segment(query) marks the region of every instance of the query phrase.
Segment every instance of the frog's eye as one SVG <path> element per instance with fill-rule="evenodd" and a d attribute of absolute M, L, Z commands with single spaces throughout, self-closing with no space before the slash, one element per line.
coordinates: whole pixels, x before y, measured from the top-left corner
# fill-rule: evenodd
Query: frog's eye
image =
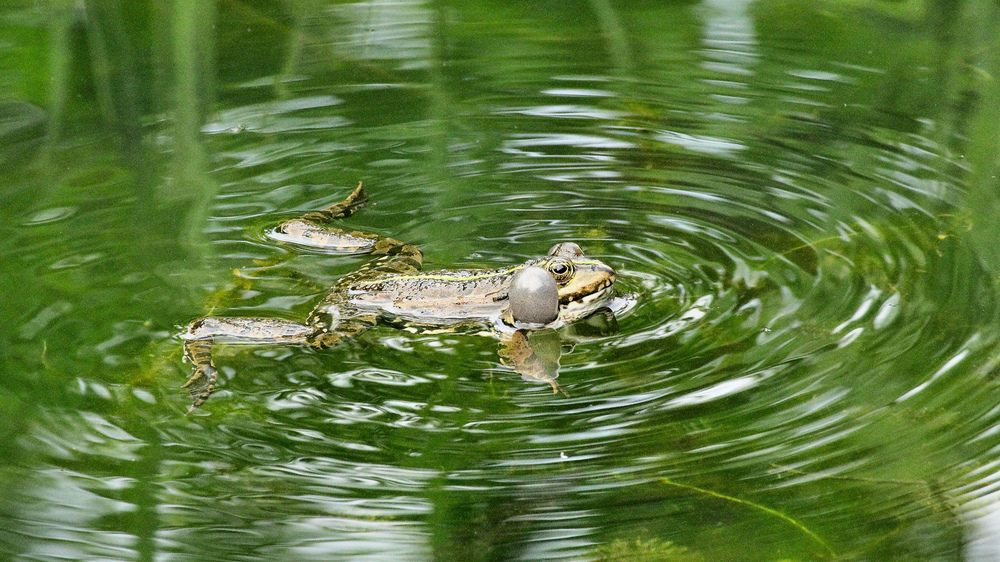
<path fill-rule="evenodd" d="M 575 271 L 575 267 L 571 261 L 564 259 L 557 258 L 549 261 L 546 268 L 554 278 L 559 285 L 566 284 L 573 275 Z"/>

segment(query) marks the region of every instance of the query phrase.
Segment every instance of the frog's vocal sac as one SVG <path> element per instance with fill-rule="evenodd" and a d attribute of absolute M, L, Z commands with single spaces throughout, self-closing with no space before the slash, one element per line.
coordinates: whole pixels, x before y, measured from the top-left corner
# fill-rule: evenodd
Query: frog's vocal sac
<path fill-rule="evenodd" d="M 611 296 L 616 275 L 613 269 L 599 260 L 587 257 L 575 242 L 562 242 L 552 247 L 546 255 L 512 266 L 495 269 L 468 269 L 421 272 L 422 254 L 416 246 L 378 235 L 338 228 L 330 224 L 350 216 L 366 204 L 367 196 L 360 184 L 344 201 L 283 223 L 269 235 L 275 240 L 323 250 L 370 254 L 374 258 L 357 270 L 342 277 L 312 311 L 303 323 L 282 319 L 241 317 L 205 317 L 192 322 L 183 335 L 185 359 L 194 365 L 194 372 L 185 384 L 192 397 L 191 411 L 203 404 L 216 388 L 219 376 L 211 354 L 213 342 L 308 345 L 321 348 L 334 346 L 346 338 L 352 338 L 382 322 L 403 326 L 431 327 L 439 331 L 477 324 L 489 327 L 508 314 L 508 290 L 515 273 L 527 267 L 540 267 L 552 276 L 558 286 L 558 322 L 566 323 L 587 316 L 602 308 Z M 557 387 L 551 378 L 533 373 L 530 349 L 514 349 L 511 355 L 515 370 L 527 377 L 538 378 Z M 518 336 L 513 342 L 526 342 L 527 338 Z"/>

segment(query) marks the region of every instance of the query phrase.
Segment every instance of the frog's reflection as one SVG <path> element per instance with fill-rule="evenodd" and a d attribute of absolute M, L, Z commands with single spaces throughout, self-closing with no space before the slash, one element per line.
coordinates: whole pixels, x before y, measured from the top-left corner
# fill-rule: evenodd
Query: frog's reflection
<path fill-rule="evenodd" d="M 611 309 L 603 308 L 572 324 L 556 328 L 546 327 L 539 329 L 519 328 L 507 333 L 502 333 L 499 353 L 502 363 L 521 375 L 525 381 L 536 381 L 550 384 L 555 392 L 565 392 L 557 383 L 559 364 L 564 345 L 569 352 L 577 342 L 618 333 L 617 319 Z"/>

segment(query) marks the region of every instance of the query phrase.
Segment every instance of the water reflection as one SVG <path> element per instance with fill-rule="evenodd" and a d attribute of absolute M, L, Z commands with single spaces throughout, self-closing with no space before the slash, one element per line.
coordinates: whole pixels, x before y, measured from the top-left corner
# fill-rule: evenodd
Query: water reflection
<path fill-rule="evenodd" d="M 12 319 L 4 342 L 12 367 L 0 404 L 6 444 L 2 552 L 21 557 L 386 559 L 587 559 L 613 544 L 632 559 L 676 549 L 695 559 L 991 559 L 998 415 L 996 265 L 981 250 L 983 211 L 965 207 L 968 172 L 964 149 L 979 90 L 923 81 L 921 68 L 952 64 L 956 47 L 890 7 L 867 8 L 898 25 L 882 26 L 846 7 L 822 11 L 772 2 L 621 6 L 594 0 L 583 19 L 522 6 L 354 3 L 316 9 L 274 5 L 289 18 L 224 5 L 217 20 L 224 29 L 268 29 L 251 48 L 244 33 L 220 33 L 220 106 L 189 133 L 207 158 L 189 174 L 219 187 L 194 238 L 178 243 L 178 215 L 136 212 L 133 170 L 85 134 L 49 151 L 59 166 L 13 172 L 2 247 Z M 333 204 L 359 178 L 369 186 L 377 203 L 353 225 L 420 245 L 431 269 L 497 266 L 523 262 L 558 241 L 573 240 L 618 271 L 615 330 L 601 324 L 533 335 L 564 395 L 523 380 L 500 363 L 494 340 L 460 335 L 374 330 L 353 344 L 326 351 L 268 348 L 224 357 L 223 389 L 208 417 L 184 418 L 177 327 L 222 305 L 247 315 L 302 318 L 335 281 L 364 262 L 264 243 L 271 221 Z M 149 149 L 168 153 L 179 139 L 157 130 Z"/>

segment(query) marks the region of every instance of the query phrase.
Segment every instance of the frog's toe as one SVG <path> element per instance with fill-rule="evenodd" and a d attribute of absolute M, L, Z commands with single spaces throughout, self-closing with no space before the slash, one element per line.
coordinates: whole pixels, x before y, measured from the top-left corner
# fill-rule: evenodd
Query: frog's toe
<path fill-rule="evenodd" d="M 215 389 L 218 376 L 216 369 L 211 366 L 203 365 L 196 368 L 191 376 L 182 386 L 182 388 L 187 388 L 192 401 L 192 404 L 187 413 L 189 414 L 202 405 L 208 399 Z"/>
<path fill-rule="evenodd" d="M 551 381 L 550 384 L 553 389 L 553 394 L 561 393 L 567 398 L 571 397 L 570 396 L 563 387 L 554 381 Z"/>
<path fill-rule="evenodd" d="M 199 379 L 203 376 L 201 369 L 196 369 L 194 372 L 182 386 L 181 384 L 181 388 L 188 388 Z"/>
<path fill-rule="evenodd" d="M 547 383 L 550 385 L 553 391 L 553 394 L 557 394 L 562 393 L 564 396 L 569 397 L 569 395 L 561 385 L 556 382 L 555 378 L 550 376 L 542 376 L 537 379 L 538 381 Z"/>

